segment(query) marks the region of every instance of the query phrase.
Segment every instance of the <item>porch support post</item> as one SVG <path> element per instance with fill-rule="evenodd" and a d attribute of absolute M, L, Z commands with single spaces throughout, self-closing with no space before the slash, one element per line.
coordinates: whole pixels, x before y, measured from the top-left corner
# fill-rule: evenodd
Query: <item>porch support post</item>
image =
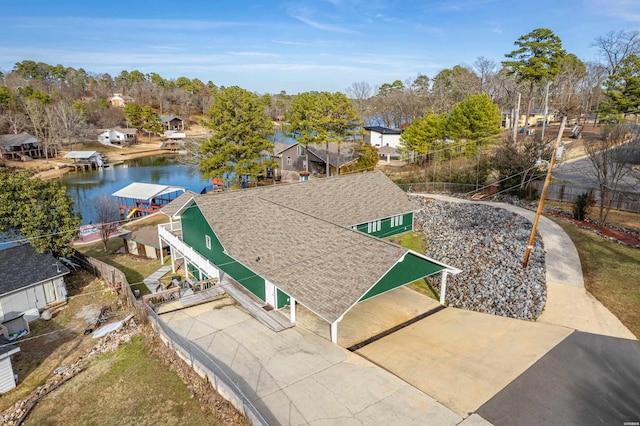
<path fill-rule="evenodd" d="M 448 272 L 445 270 L 443 270 L 441 279 L 440 294 L 440 305 L 444 305 L 445 301 L 446 291 L 446 287 Z"/>
<path fill-rule="evenodd" d="M 292 297 L 290 297 L 290 322 L 293 324 L 295 324 L 296 320 L 296 302 L 294 298 Z"/>
<path fill-rule="evenodd" d="M 172 273 L 174 274 L 176 273 L 175 266 L 175 261 L 176 261 L 175 257 L 174 250 L 170 250 L 171 262 Z"/>
<path fill-rule="evenodd" d="M 163 247 L 162 243 L 162 239 L 160 235 L 160 233 L 158 233 L 159 248 L 160 254 L 161 265 L 165 264 L 164 263 L 164 258 L 163 251 L 162 247 Z M 162 225 L 158 225 L 159 228 Z"/>
<path fill-rule="evenodd" d="M 338 338 L 338 332 L 337 328 L 338 322 L 339 322 L 343 319 L 344 315 L 342 315 L 334 322 L 330 324 L 330 332 L 331 342 L 335 344 L 337 344 Z"/>

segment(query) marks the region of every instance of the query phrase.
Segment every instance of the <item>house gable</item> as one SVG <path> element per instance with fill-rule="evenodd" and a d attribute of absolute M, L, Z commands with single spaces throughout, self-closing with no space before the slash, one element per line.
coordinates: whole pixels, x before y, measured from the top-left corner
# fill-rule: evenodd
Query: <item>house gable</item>
<path fill-rule="evenodd" d="M 432 275 L 446 268 L 441 265 L 430 261 L 409 251 L 405 256 L 388 271 L 359 301 L 363 301 L 417 280 Z"/>
<path fill-rule="evenodd" d="M 265 286 L 264 279 L 229 255 L 206 219 L 198 206 L 195 204 L 185 210 L 182 214 L 182 224 L 183 240 L 202 255 L 208 259 L 220 269 L 228 274 L 260 299 L 265 300 Z"/>

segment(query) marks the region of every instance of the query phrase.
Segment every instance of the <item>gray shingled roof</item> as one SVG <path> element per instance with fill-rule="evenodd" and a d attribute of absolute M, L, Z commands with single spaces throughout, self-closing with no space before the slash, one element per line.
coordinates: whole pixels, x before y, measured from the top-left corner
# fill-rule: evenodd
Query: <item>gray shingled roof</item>
<path fill-rule="evenodd" d="M 20 246 L 0 250 L 0 289 L 0 295 L 23 288 L 45 280 L 54 278 L 69 273 L 69 269 L 58 261 L 51 255 L 47 253 L 41 254 L 36 252 L 34 248 L 29 244 L 25 244 Z"/>
<path fill-rule="evenodd" d="M 330 323 L 334 322 L 354 304 L 398 261 L 407 253 L 407 249 L 374 237 L 348 229 L 273 202 L 262 196 L 263 191 L 238 191 L 225 196 L 218 194 L 210 196 L 200 195 L 194 199 L 229 255 L 244 265 L 271 282 Z"/>
<path fill-rule="evenodd" d="M 416 206 L 411 203 L 404 192 L 381 172 L 369 172 L 324 178 L 312 179 L 306 182 L 278 185 L 252 189 L 249 191 L 265 191 L 265 197 L 273 201 L 304 213 L 321 218 L 342 226 L 351 226 L 418 210 Z"/>
<path fill-rule="evenodd" d="M 40 142 L 36 137 L 26 133 L 22 133 L 18 134 L 8 134 L 0 135 L 0 146 L 6 146 L 4 147 L 13 146 L 20 146 L 26 143 L 30 143 L 39 144 Z"/>
<path fill-rule="evenodd" d="M 156 248 L 159 248 L 158 230 L 157 226 L 148 226 L 135 230 L 121 236 L 122 239 L 127 240 L 135 241 L 137 243 L 142 244 Z M 169 245 L 165 243 L 162 247 L 166 247 Z"/>
<path fill-rule="evenodd" d="M 171 217 L 175 215 L 188 203 L 197 195 L 193 192 L 188 190 L 164 206 L 160 209 L 161 213 Z"/>
<path fill-rule="evenodd" d="M 381 172 L 374 172 L 318 179 L 292 184 L 285 184 L 203 195 L 192 194 L 193 199 L 202 212 L 229 255 L 269 281 L 329 322 L 334 322 L 354 304 L 406 254 L 408 250 L 380 239 L 349 229 L 349 226 L 410 212 L 416 209 L 408 200 L 408 196 Z M 184 194 L 161 209 L 164 214 L 177 215 L 189 207 L 191 198 Z"/>

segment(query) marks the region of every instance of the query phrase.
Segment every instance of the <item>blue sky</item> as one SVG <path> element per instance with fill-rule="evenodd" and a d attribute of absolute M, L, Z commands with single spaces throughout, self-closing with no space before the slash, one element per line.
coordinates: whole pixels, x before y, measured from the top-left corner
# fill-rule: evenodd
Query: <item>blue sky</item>
<path fill-rule="evenodd" d="M 481 56 L 499 62 L 512 50 L 516 39 L 536 28 L 550 28 L 562 39 L 564 49 L 585 61 L 597 60 L 597 51 L 592 46 L 594 39 L 611 31 L 639 29 L 640 25 L 640 0 L 440 0 L 323 0 L 261 1 L 235 0 L 219 1 L 111 0 L 100 2 L 85 0 L 16 0 L 3 2 L 0 20 L 0 70 L 10 71 L 15 63 L 27 59 L 85 69 L 89 72 L 119 74 L 123 69 L 157 73 L 168 79 L 183 76 L 226 86 L 236 85 L 260 93 L 277 93 L 284 89 L 291 94 L 312 90 L 345 91 L 352 83 L 365 81 L 373 87 L 399 79 L 403 81 L 422 73 L 433 78 L 440 70 L 460 64 L 472 65 Z"/>

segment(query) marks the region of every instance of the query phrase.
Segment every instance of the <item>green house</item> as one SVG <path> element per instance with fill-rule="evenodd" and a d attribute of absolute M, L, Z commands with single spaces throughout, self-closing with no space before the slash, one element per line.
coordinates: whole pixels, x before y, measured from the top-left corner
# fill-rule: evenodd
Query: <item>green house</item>
<path fill-rule="evenodd" d="M 445 283 L 447 273 L 459 273 L 457 269 L 392 243 L 382 238 L 412 230 L 414 205 L 410 203 L 406 194 L 380 172 L 372 172 L 213 194 L 184 194 L 162 210 L 173 220 L 180 220 L 181 242 L 164 234 L 168 230 L 161 225 L 159 235 L 172 245 L 171 252 L 181 254 L 196 274 L 211 277 L 212 273 L 225 274 L 275 310 L 289 307 L 290 321 L 295 324 L 295 305 L 301 304 L 330 324 L 332 341 L 337 341 L 337 324 L 355 304 L 421 278 L 440 272 Z"/>

